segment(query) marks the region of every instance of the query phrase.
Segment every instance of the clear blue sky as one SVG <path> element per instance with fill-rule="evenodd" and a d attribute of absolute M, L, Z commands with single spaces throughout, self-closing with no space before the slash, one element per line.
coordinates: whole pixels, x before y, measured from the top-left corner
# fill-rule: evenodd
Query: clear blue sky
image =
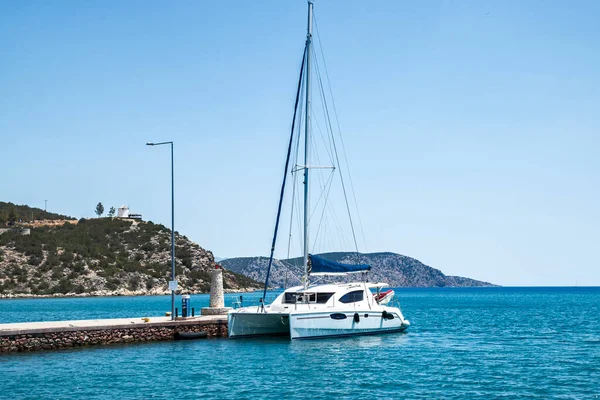
<path fill-rule="evenodd" d="M 363 221 L 367 251 L 391 251 L 411 256 L 448 274 L 467 276 L 504 285 L 600 285 L 600 24 L 600 1 L 531 1 L 316 1 L 315 9 Z M 47 198 L 49 211 L 90 218 L 99 200 L 107 207 L 125 203 L 148 219 L 170 225 L 170 177 L 168 148 L 148 148 L 146 141 L 175 140 L 176 174 L 176 229 L 219 256 L 268 255 L 306 25 L 306 1 L 191 1 L 167 2 L 127 1 L 0 1 L 0 118 L 1 168 L 0 200 L 42 207 Z"/>

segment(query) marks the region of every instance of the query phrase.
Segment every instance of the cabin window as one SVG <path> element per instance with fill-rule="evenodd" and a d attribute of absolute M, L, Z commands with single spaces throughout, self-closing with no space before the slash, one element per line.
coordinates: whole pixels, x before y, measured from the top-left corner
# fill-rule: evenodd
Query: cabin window
<path fill-rule="evenodd" d="M 286 292 L 283 300 L 284 304 L 309 303 L 325 304 L 332 297 L 334 293 L 297 293 L 291 292 L 287 294 Z"/>
<path fill-rule="evenodd" d="M 297 297 L 301 295 L 300 293 L 289 292 L 288 294 L 286 291 L 284 299 L 284 304 L 295 304 L 297 299 Z"/>
<path fill-rule="evenodd" d="M 364 297 L 364 292 L 361 290 L 358 291 L 354 291 L 347 293 L 338 300 L 342 303 L 351 303 L 355 302 L 362 301 Z"/>
<path fill-rule="evenodd" d="M 297 293 L 285 293 L 284 302 L 285 304 L 308 303 L 317 303 L 317 293 L 305 293 L 299 292 Z"/>
<path fill-rule="evenodd" d="M 301 298 L 298 300 L 307 303 L 315 303 L 316 301 L 316 294 L 314 293 L 303 293 Z"/>
<path fill-rule="evenodd" d="M 334 293 L 317 293 L 317 301 L 315 301 L 319 304 L 323 304 L 327 303 L 329 299 L 333 296 Z"/>

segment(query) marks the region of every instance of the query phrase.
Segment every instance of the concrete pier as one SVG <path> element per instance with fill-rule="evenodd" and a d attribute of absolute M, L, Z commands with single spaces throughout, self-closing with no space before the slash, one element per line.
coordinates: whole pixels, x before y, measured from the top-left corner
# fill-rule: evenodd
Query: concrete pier
<path fill-rule="evenodd" d="M 200 332 L 205 331 L 209 337 L 227 337 L 227 316 L 210 315 L 212 316 L 191 317 L 185 320 L 171 321 L 169 317 L 132 318 L 92 320 L 36 322 L 0 324 L 0 353 L 46 350 L 118 343 L 125 343 L 174 340 L 176 333 Z"/>

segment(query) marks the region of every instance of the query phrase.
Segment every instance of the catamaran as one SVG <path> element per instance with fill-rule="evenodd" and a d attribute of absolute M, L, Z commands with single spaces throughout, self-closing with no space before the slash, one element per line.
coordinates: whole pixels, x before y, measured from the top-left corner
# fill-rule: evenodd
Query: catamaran
<path fill-rule="evenodd" d="M 410 324 L 404 317 L 399 307 L 388 305 L 394 294 L 392 290 L 381 292 L 382 288 L 387 287 L 386 283 L 369 283 L 366 278 L 371 266 L 359 263 L 353 264 L 336 262 L 309 252 L 309 179 L 311 169 L 328 168 L 309 164 L 310 151 L 312 147 L 310 140 L 311 114 L 311 63 L 313 35 L 313 2 L 308 0 L 308 24 L 306 42 L 301 66 L 292 125 L 273 239 L 262 298 L 258 306 L 243 307 L 232 310 L 228 313 L 228 333 L 230 338 L 283 335 L 296 339 L 307 339 L 398 332 L 406 330 Z M 300 285 L 285 289 L 271 304 L 264 304 L 273 260 L 292 148 L 295 141 L 295 126 L 297 119 L 299 99 L 302 93 L 304 97 L 304 164 L 293 167 L 291 173 L 303 172 L 304 197 L 303 206 L 303 260 L 304 274 Z M 322 276 L 344 276 L 351 274 L 362 274 L 363 280 L 358 282 L 324 283 L 311 282 L 311 278 Z M 357 248 L 357 262 L 360 259 Z"/>

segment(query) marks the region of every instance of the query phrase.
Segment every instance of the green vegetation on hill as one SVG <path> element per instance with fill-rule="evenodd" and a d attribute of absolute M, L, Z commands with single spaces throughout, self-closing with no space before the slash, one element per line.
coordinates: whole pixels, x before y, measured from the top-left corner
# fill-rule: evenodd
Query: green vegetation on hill
<path fill-rule="evenodd" d="M 30 235 L 22 235 L 16 232 L 8 232 L 0 235 L 0 295 L 28 294 L 41 295 L 76 293 L 111 294 L 131 294 L 166 293 L 171 271 L 170 244 L 170 230 L 162 225 L 146 222 L 107 218 L 79 220 L 77 224 L 33 228 Z M 187 292 L 208 292 L 210 285 L 210 269 L 214 268 L 214 259 L 212 254 L 176 232 L 176 273 L 180 288 Z M 224 288 L 239 290 L 258 288 L 258 284 L 245 276 L 225 271 L 224 276 Z"/>
<path fill-rule="evenodd" d="M 45 211 L 41 209 L 24 205 L 18 205 L 8 202 L 0 202 L 0 226 L 6 225 L 11 219 L 15 222 L 23 221 L 26 222 L 32 221 L 32 216 L 34 220 L 74 220 L 75 218 Z"/>

